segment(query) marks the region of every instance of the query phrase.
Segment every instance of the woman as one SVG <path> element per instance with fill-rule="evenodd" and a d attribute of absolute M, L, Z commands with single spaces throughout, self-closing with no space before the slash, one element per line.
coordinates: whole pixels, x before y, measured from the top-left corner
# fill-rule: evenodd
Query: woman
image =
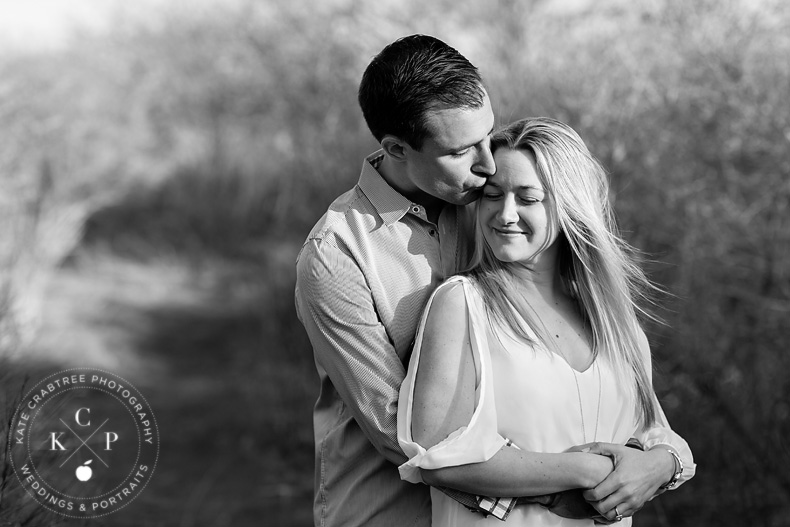
<path fill-rule="evenodd" d="M 491 137 L 497 172 L 489 180 L 477 205 L 476 252 L 470 271 L 443 283 L 432 296 L 422 321 L 406 379 L 401 387 L 399 411 L 399 441 L 410 460 L 401 467 L 401 478 L 491 496 L 536 496 L 577 489 L 591 489 L 584 494 L 605 521 L 627 521 L 647 499 L 692 477 L 696 469 L 686 442 L 670 430 L 653 391 L 649 345 L 637 318 L 645 289 L 651 287 L 625 242 L 618 237 L 608 199 L 608 180 L 575 131 L 553 119 L 535 118 L 515 122 Z M 498 521 L 471 512 L 432 488 L 433 525 L 475 525 Z M 517 506 L 506 521 L 518 525 L 592 525 L 593 519 L 564 519 L 539 504 Z M 622 447 L 633 436 L 649 449 L 643 452 Z M 613 469 L 629 477 L 608 478 Z M 636 464 L 642 472 L 634 478 Z"/>

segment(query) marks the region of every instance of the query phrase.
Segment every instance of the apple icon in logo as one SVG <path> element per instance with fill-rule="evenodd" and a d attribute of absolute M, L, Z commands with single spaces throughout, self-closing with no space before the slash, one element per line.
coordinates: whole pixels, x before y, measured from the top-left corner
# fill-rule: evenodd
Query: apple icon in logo
<path fill-rule="evenodd" d="M 76 476 L 80 481 L 84 482 L 89 480 L 92 476 L 92 472 L 91 468 L 87 466 L 93 461 L 88 459 L 83 465 L 79 466 L 76 470 Z"/>

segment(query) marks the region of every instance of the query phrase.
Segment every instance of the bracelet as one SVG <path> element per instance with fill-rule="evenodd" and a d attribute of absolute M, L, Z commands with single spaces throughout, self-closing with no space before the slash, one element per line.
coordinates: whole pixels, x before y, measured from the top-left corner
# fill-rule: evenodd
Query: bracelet
<path fill-rule="evenodd" d="M 670 480 L 665 484 L 659 487 L 660 490 L 668 490 L 674 488 L 677 484 L 680 478 L 683 471 L 683 465 L 682 461 L 676 451 L 672 449 L 666 449 L 673 457 L 675 465 L 675 471 Z"/>

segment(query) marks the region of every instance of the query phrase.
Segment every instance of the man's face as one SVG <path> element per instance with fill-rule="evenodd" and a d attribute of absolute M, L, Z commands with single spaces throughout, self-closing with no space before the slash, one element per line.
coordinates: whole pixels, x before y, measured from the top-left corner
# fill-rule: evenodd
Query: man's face
<path fill-rule="evenodd" d="M 495 173 L 495 166 L 490 147 L 490 135 L 493 129 L 494 119 L 489 97 L 485 94 L 483 107 L 475 109 L 450 109 L 430 111 L 427 116 L 428 137 L 424 141 L 420 152 L 407 146 L 408 157 L 407 172 L 413 191 L 409 197 L 418 202 L 436 199 L 458 205 L 465 205 L 477 199 L 481 194 L 487 178 Z"/>

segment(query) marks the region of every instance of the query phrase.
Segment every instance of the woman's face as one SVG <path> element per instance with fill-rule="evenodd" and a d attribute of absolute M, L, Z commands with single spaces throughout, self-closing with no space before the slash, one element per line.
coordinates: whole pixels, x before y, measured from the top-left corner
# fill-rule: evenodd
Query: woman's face
<path fill-rule="evenodd" d="M 533 266 L 543 261 L 553 266 L 556 250 L 546 251 L 554 247 L 559 231 L 554 215 L 553 202 L 541 183 L 533 155 L 530 151 L 501 148 L 495 152 L 496 173 L 486 181 L 478 211 L 478 219 L 485 239 L 498 259 L 505 262 L 519 262 Z"/>

